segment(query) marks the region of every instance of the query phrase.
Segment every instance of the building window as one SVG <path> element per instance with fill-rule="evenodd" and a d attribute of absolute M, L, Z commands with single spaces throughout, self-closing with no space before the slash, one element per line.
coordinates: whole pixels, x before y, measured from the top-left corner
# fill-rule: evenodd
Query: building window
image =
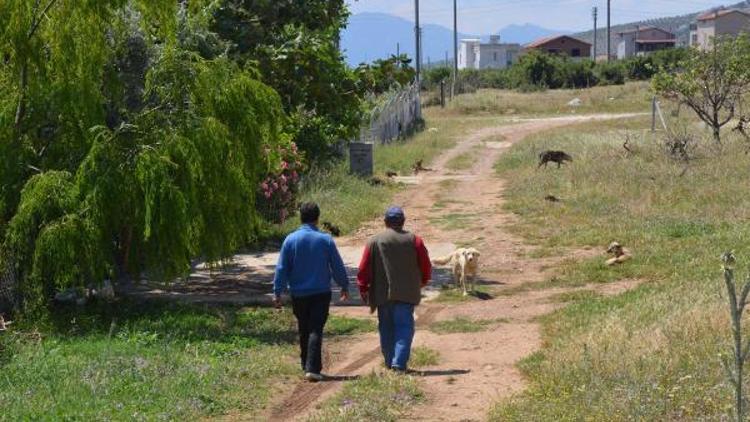
<path fill-rule="evenodd" d="M 698 35 L 696 34 L 692 34 L 692 45 L 697 45 L 698 43 Z"/>
<path fill-rule="evenodd" d="M 514 59 L 514 55 L 512 51 L 507 51 L 506 58 L 506 60 L 507 66 L 511 66 L 513 63 Z"/>
<path fill-rule="evenodd" d="M 497 52 L 494 52 L 493 55 L 493 61 L 496 62 L 498 61 L 498 57 Z"/>
<path fill-rule="evenodd" d="M 571 55 L 573 57 L 581 57 L 581 50 L 577 48 L 573 49 L 572 48 Z"/>

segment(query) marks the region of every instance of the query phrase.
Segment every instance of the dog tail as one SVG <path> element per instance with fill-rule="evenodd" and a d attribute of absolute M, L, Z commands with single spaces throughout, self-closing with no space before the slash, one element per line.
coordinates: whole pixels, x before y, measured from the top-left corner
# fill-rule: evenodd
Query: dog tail
<path fill-rule="evenodd" d="M 452 258 L 452 256 L 450 255 L 444 257 L 432 259 L 432 263 L 436 265 L 445 265 L 451 262 Z"/>

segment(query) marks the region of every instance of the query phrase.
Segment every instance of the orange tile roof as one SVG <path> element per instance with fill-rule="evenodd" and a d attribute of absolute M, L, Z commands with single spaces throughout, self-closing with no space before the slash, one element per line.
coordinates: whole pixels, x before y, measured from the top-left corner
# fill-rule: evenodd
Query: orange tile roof
<path fill-rule="evenodd" d="M 729 14 L 736 13 L 740 13 L 749 17 L 750 17 L 750 13 L 743 10 L 735 9 L 725 9 L 721 10 L 708 12 L 702 14 L 697 17 L 697 21 L 707 21 L 714 20 L 718 18 Z"/>
<path fill-rule="evenodd" d="M 525 46 L 527 48 L 536 48 L 541 46 L 549 42 L 562 38 L 566 38 L 586 44 L 591 45 L 587 42 L 567 35 L 557 35 L 551 36 L 541 38 L 534 41 L 530 43 Z"/>

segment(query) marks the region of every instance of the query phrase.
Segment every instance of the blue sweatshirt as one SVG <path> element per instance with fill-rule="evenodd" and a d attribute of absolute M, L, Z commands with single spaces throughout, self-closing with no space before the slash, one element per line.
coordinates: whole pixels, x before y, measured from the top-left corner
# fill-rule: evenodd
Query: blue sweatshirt
<path fill-rule="evenodd" d="M 289 290 L 293 297 L 304 297 L 331 291 L 331 278 L 344 290 L 348 290 L 348 277 L 343 261 L 331 236 L 320 232 L 313 225 L 303 225 L 284 240 L 277 265 L 274 283 L 274 294 L 278 296 L 285 290 Z"/>

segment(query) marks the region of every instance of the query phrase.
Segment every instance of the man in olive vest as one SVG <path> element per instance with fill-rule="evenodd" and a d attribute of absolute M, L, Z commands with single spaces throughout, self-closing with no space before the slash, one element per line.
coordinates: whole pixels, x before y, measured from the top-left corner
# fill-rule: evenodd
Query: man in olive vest
<path fill-rule="evenodd" d="M 421 301 L 421 290 L 431 278 L 431 264 L 428 252 L 421 238 L 404 230 L 405 216 L 402 208 L 392 207 L 386 212 L 385 219 L 386 230 L 372 238 L 365 247 L 358 274 L 358 284 L 363 302 L 368 303 L 373 313 L 377 308 L 378 314 L 380 341 L 386 367 L 401 372 L 406 371 L 415 330 L 414 309 Z"/>

